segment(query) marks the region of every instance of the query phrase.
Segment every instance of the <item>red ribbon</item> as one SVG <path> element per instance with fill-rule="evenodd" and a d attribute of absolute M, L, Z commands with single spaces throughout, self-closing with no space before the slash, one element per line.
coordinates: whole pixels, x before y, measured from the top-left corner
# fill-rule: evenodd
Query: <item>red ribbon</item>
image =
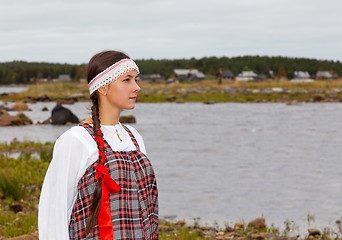
<path fill-rule="evenodd" d="M 94 136 L 99 143 L 99 153 L 101 157 L 101 164 L 96 167 L 96 179 L 102 178 L 102 195 L 100 208 L 98 217 L 99 231 L 101 240 L 113 240 L 114 238 L 110 207 L 109 200 L 109 193 L 112 194 L 119 192 L 121 189 L 119 185 L 112 179 L 109 173 L 107 168 L 103 165 L 105 158 L 105 154 L 103 150 L 104 146 L 103 137 Z M 101 131 L 99 128 L 99 135 L 101 136 Z"/>
<path fill-rule="evenodd" d="M 99 143 L 98 148 L 99 155 L 101 156 L 101 164 L 103 164 L 105 160 L 104 145 L 103 137 L 101 129 L 100 130 L 99 128 L 97 136 L 96 134 L 95 136 L 95 140 Z"/>
<path fill-rule="evenodd" d="M 100 238 L 102 240 L 113 240 L 114 238 L 113 233 L 113 229 L 111 215 L 109 200 L 109 193 L 112 194 L 119 192 L 121 189 L 119 185 L 111 178 L 109 173 L 106 167 L 102 165 L 98 165 L 96 168 L 96 177 L 97 179 L 101 178 L 102 180 L 102 196 L 98 219 Z"/>

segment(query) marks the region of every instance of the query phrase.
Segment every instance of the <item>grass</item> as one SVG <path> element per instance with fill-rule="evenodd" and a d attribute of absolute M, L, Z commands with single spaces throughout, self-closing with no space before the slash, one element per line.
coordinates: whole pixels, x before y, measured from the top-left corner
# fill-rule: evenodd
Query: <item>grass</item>
<path fill-rule="evenodd" d="M 0 191 L 2 194 L 4 198 L 11 198 L 15 201 L 17 201 L 23 198 L 27 193 L 27 191 L 25 183 L 23 182 L 21 177 L 17 175 L 11 176 L 6 176 L 8 175 L 2 172 L 3 173 L 0 173 Z"/>
<path fill-rule="evenodd" d="M 52 143 L 18 142 L 14 141 L 8 144 L 4 143 L 0 144 L 0 192 L 1 196 L 0 203 L 0 237 L 12 237 L 30 233 L 37 231 L 37 207 L 41 186 L 52 155 Z M 23 208 L 23 212 L 15 213 L 9 209 L 12 204 L 19 205 Z M 19 153 L 17 158 L 12 157 L 12 153 Z"/>

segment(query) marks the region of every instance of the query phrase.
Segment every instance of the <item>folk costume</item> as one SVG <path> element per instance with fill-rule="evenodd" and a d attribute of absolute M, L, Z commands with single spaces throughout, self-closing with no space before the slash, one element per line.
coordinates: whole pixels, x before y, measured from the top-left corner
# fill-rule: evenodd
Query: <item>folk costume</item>
<path fill-rule="evenodd" d="M 86 123 L 81 123 L 67 131 L 58 138 L 55 144 L 52 160 L 45 177 L 41 193 L 38 216 L 39 238 L 43 240 L 56 239 L 60 240 L 75 239 L 95 239 L 99 240 L 124 239 L 150 240 L 158 239 L 158 194 L 156 181 L 153 169 L 147 156 L 143 140 L 137 131 L 132 127 L 119 124 L 112 126 L 101 126 L 98 133 L 94 133 L 92 126 Z M 93 79 L 88 85 L 91 93 L 100 87 L 108 84 L 122 74 L 133 69 L 138 68 L 132 60 L 125 59 L 114 64 Z M 84 236 L 86 226 L 89 219 L 89 212 L 96 181 L 102 181 L 102 193 L 100 210 L 96 225 L 88 235 Z"/>

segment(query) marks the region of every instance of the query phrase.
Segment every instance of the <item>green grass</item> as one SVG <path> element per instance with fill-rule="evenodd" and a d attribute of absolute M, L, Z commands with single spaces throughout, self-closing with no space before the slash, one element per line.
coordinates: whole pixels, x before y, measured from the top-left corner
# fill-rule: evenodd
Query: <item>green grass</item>
<path fill-rule="evenodd" d="M 0 198 L 0 237 L 12 237 L 35 232 L 37 229 L 37 207 L 41 186 L 52 155 L 52 149 L 53 145 L 49 143 L 44 144 L 31 142 L 15 142 L 15 141 L 9 144 L 4 143 L 0 145 L 0 193 L 2 198 Z M 23 208 L 23 212 L 15 213 L 9 209 L 12 204 L 20 204 Z M 10 157 L 15 151 L 20 155 L 16 158 Z"/>
<path fill-rule="evenodd" d="M 21 177 L 17 175 L 11 176 L 5 176 L 8 175 L 4 173 L 0 173 L 0 191 L 2 194 L 3 198 L 11 198 L 15 201 L 21 200 L 27 193 L 27 191 L 25 183 L 23 182 Z"/>

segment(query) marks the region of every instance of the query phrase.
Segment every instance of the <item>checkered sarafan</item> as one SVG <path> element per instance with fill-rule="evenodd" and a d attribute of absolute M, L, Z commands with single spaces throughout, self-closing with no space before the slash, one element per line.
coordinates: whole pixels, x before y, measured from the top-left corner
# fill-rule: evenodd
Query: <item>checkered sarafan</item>
<path fill-rule="evenodd" d="M 113 180 L 121 187 L 121 191 L 109 196 L 110 205 L 114 237 L 115 240 L 132 239 L 158 239 L 158 194 L 156 181 L 153 169 L 147 156 L 140 152 L 139 146 L 134 136 L 128 128 L 123 126 L 130 136 L 137 150 L 131 151 L 113 151 L 104 138 L 104 143 L 106 159 L 104 165 L 108 170 Z M 93 239 L 100 240 L 98 223 L 96 224 L 92 232 L 88 234 L 85 238 L 83 236 L 89 216 L 89 211 L 96 182 L 95 171 L 95 167 L 100 163 L 97 161 L 89 166 L 77 185 L 78 191 L 77 198 L 72 212 L 69 227 L 69 231 L 70 239 Z M 87 129 L 95 141 L 95 136 L 92 127 L 84 123 L 79 124 Z"/>

